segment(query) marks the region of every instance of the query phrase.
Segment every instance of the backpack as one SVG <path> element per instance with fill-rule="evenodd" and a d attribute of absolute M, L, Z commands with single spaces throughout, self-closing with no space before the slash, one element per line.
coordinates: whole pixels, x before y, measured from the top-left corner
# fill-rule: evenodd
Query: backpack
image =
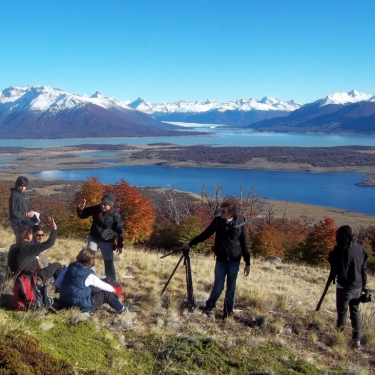
<path fill-rule="evenodd" d="M 13 295 L 11 301 L 13 307 L 20 311 L 33 310 L 43 307 L 50 308 L 54 302 L 52 298 L 48 295 L 46 286 L 42 286 L 37 283 L 37 275 L 34 270 L 29 271 L 21 273 L 16 277 L 12 291 L 13 291 Z"/>

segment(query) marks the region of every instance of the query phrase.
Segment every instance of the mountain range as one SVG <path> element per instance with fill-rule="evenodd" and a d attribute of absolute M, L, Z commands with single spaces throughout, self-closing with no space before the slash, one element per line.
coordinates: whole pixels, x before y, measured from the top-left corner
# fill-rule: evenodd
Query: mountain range
<path fill-rule="evenodd" d="M 131 108 L 114 98 L 108 98 L 97 92 L 90 97 L 71 94 L 58 89 L 54 89 L 48 86 L 34 86 L 32 87 L 10 87 L 2 91 L 0 98 L 0 138 L 77 138 L 100 137 L 167 136 L 181 135 L 179 127 L 159 121 L 144 113 Z"/>
<path fill-rule="evenodd" d="M 234 127 L 250 128 L 262 131 L 279 131 L 353 133 L 375 133 L 375 95 L 354 91 L 336 93 L 310 103 L 304 104 L 292 101 L 284 101 L 271 97 L 265 97 L 261 100 L 253 99 L 242 99 L 220 103 L 213 100 L 202 102 L 191 102 L 181 101 L 173 103 L 160 103 L 152 104 L 140 98 L 134 101 L 120 101 L 114 98 L 108 98 L 97 92 L 91 96 L 73 94 L 46 86 L 21 86 L 4 89 L 0 96 L 0 138 L 66 138 L 83 137 L 172 136 L 187 134 L 179 132 L 180 127 L 162 121 L 218 124 Z"/>

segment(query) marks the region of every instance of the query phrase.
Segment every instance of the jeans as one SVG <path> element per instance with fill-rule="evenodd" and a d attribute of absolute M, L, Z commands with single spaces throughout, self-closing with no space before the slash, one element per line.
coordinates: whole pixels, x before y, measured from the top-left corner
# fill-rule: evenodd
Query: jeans
<path fill-rule="evenodd" d="M 224 314 L 230 314 L 233 312 L 234 300 L 237 276 L 239 271 L 240 261 L 227 263 L 216 261 L 215 270 L 214 272 L 215 276 L 214 285 L 209 298 L 206 302 L 206 307 L 211 309 L 216 307 L 216 303 L 224 289 L 225 279 L 227 279 L 226 287 L 226 291 L 224 303 Z"/>
<path fill-rule="evenodd" d="M 113 254 L 112 243 L 110 242 L 100 242 L 95 240 L 90 236 L 89 235 L 87 247 L 94 251 L 98 251 L 99 248 L 101 251 L 104 262 L 105 268 L 105 272 L 106 278 L 110 278 L 111 279 L 116 280 L 116 275 L 113 258 Z"/>
<path fill-rule="evenodd" d="M 94 309 L 95 310 L 100 307 L 105 303 L 109 304 L 114 309 L 119 312 L 123 309 L 123 306 L 118 299 L 118 298 L 115 293 L 102 290 L 94 286 L 91 286 L 91 302 Z"/>
<path fill-rule="evenodd" d="M 345 327 L 346 323 L 347 315 L 347 310 L 349 306 L 350 317 L 352 329 L 352 339 L 359 339 L 361 332 L 361 321 L 359 311 L 359 297 L 361 293 L 361 289 L 351 290 L 336 288 L 336 299 L 337 321 L 337 328 L 341 330 Z"/>

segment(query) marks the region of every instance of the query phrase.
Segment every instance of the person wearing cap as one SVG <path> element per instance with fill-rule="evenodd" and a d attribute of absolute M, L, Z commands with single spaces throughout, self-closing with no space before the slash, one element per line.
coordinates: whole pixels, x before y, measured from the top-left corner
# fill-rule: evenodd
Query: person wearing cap
<path fill-rule="evenodd" d="M 32 219 L 35 217 L 35 213 L 32 209 L 28 198 L 25 192 L 28 186 L 28 178 L 24 176 L 19 176 L 16 180 L 15 187 L 10 189 L 11 193 L 9 199 L 9 220 L 14 231 L 17 226 L 21 223 L 26 224 L 32 226 L 37 223 Z"/>
<path fill-rule="evenodd" d="M 123 222 L 119 213 L 113 207 L 116 201 L 115 196 L 111 193 L 105 193 L 102 198 L 100 204 L 86 207 L 86 199 L 82 199 L 77 208 L 77 214 L 80 219 L 85 219 L 91 216 L 93 219 L 89 234 L 87 247 L 95 251 L 101 250 L 104 262 L 106 279 L 116 280 L 116 275 L 113 257 L 113 240 L 117 235 L 117 241 L 116 250 L 118 254 L 122 253 L 124 237 L 123 226 Z"/>

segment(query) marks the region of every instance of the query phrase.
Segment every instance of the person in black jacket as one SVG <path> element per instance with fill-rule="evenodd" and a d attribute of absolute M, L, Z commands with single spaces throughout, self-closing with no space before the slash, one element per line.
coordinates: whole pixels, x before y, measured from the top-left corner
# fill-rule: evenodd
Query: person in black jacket
<path fill-rule="evenodd" d="M 33 243 L 33 237 L 32 228 L 26 224 L 21 224 L 17 227 L 16 232 L 17 243 L 12 245 L 11 246 L 8 255 L 8 266 L 12 277 L 13 276 L 17 276 L 23 272 L 27 272 L 33 270 L 37 273 L 38 277 L 43 280 L 43 284 L 47 280 L 53 277 L 55 279 L 59 276 L 62 271 L 62 267 L 60 263 L 52 263 L 45 267 L 41 268 L 36 257 L 42 252 L 52 247 L 54 244 L 57 237 L 57 227 L 53 218 L 48 218 L 48 223 L 51 228 L 51 232 L 47 241 L 38 243 Z"/>
<path fill-rule="evenodd" d="M 209 298 L 206 302 L 205 311 L 209 312 L 216 307 L 216 303 L 224 289 L 225 280 L 226 278 L 226 291 L 224 305 L 224 319 L 233 313 L 234 300 L 237 277 L 240 265 L 241 257 L 243 257 L 245 262 L 244 275 L 248 276 L 250 272 L 250 255 L 247 235 L 245 218 L 237 212 L 237 207 L 235 203 L 229 200 L 222 202 L 220 210 L 220 216 L 215 217 L 209 226 L 203 232 L 180 249 L 187 252 L 192 246 L 204 241 L 216 233 L 214 245 L 214 252 L 216 256 L 215 273 L 214 285 Z"/>
<path fill-rule="evenodd" d="M 352 328 L 352 343 L 353 347 L 360 348 L 361 321 L 359 312 L 360 296 L 362 291 L 366 291 L 367 273 L 367 263 L 368 255 L 365 248 L 354 241 L 352 229 L 349 225 L 344 225 L 337 229 L 336 234 L 336 245 L 330 253 L 328 258 L 331 267 L 329 276 L 336 285 L 337 328 L 341 330 L 345 328 L 348 308 L 349 307 L 350 316 Z"/>
<path fill-rule="evenodd" d="M 122 254 L 124 236 L 123 227 L 123 222 L 119 213 L 113 207 L 116 199 L 112 193 L 105 193 L 102 198 L 100 203 L 97 205 L 86 207 L 86 201 L 84 198 L 77 207 L 77 214 L 82 220 L 91 216 L 93 220 L 90 230 L 87 247 L 94 251 L 101 250 L 104 262 L 106 279 L 116 280 L 116 275 L 113 258 L 113 244 L 115 233 L 117 236 L 116 250 L 118 254 Z"/>
<path fill-rule="evenodd" d="M 9 199 L 9 219 L 12 227 L 14 231 L 17 226 L 21 223 L 26 224 L 32 226 L 36 224 L 36 221 L 32 221 L 35 216 L 35 212 L 31 210 L 30 202 L 25 192 L 28 186 L 28 178 L 23 176 L 19 176 L 16 180 L 15 187 L 10 189 L 11 193 Z"/>

